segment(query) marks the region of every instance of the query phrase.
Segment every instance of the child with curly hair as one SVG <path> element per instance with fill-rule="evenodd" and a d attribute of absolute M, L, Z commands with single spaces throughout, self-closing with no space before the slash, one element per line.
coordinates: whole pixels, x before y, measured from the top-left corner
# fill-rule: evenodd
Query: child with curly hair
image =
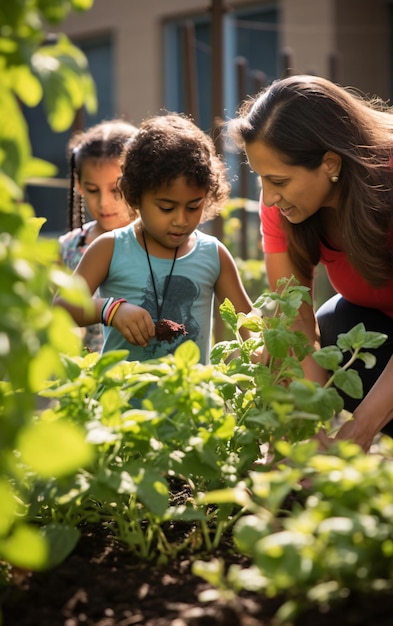
<path fill-rule="evenodd" d="M 79 326 L 102 322 L 105 336 L 103 350 L 129 349 L 129 360 L 145 360 L 162 356 L 175 350 L 178 345 L 188 339 L 194 340 L 200 349 L 201 361 L 207 363 L 210 353 L 214 295 L 220 304 L 227 297 L 238 312 L 248 313 L 251 309 L 251 302 L 243 286 L 234 260 L 225 246 L 215 237 L 198 230 L 199 224 L 215 217 L 228 200 L 230 188 L 224 163 L 217 155 L 212 139 L 189 118 L 176 112 L 150 117 L 142 122 L 136 135 L 127 143 L 122 158 L 122 176 L 118 184 L 122 195 L 131 210 L 138 212 L 139 218 L 129 225 L 103 234 L 90 245 L 76 269 L 76 274 L 84 278 L 92 295 L 99 288 L 100 298 L 93 300 L 93 313 L 71 305 L 60 298 L 54 300 L 65 307 Z"/>

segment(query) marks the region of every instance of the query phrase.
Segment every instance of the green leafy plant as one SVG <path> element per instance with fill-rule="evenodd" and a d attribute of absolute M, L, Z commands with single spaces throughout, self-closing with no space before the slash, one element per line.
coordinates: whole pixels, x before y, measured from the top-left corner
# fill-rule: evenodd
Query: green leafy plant
<path fill-rule="evenodd" d="M 257 590 L 269 596 L 281 596 L 285 599 L 276 616 L 277 623 L 291 624 L 303 609 L 314 604 L 327 604 L 345 599 L 351 591 L 370 592 L 390 592 L 392 584 L 393 552 L 392 539 L 392 509 L 393 447 L 391 441 L 386 439 L 379 454 L 366 455 L 355 445 L 349 442 L 341 442 L 327 453 L 317 454 L 314 443 L 295 449 L 283 441 L 280 445 L 291 464 L 266 472 L 252 472 L 246 489 L 239 486 L 227 498 L 236 498 L 247 506 L 248 513 L 237 522 L 234 532 L 237 549 L 252 559 L 251 567 L 242 569 L 232 565 L 226 575 L 220 574 L 220 581 L 216 580 L 217 593 L 239 593 L 240 589 Z M 210 580 L 212 565 L 199 561 L 194 565 L 200 576 Z M 286 501 L 289 492 L 302 493 L 302 498 L 295 498 L 291 508 Z M 301 489 L 301 480 L 307 478 L 308 490 Z"/>
<path fill-rule="evenodd" d="M 28 503 L 23 464 L 27 460 L 31 468 L 31 481 L 51 475 L 59 478 L 71 473 L 82 464 L 91 462 L 91 452 L 83 431 L 68 423 L 36 424 L 34 418 L 38 391 L 49 377 L 55 378 L 63 372 L 59 353 L 68 349 L 74 354 L 80 353 L 80 343 L 67 316 L 51 308 L 52 286 L 67 285 L 70 293 L 77 292 L 83 302 L 86 292 L 56 267 L 57 243 L 38 238 L 42 220 L 36 217 L 31 206 L 23 201 L 24 186 L 30 177 L 54 175 L 56 167 L 32 156 L 28 132 L 21 105 L 34 106 L 43 101 L 53 130 L 64 130 L 70 125 L 77 110 L 84 105 L 92 111 L 96 107 L 94 87 L 84 55 L 64 37 L 52 38 L 49 46 L 43 22 L 58 23 L 71 9 L 84 10 L 91 6 L 91 0 L 47 2 L 17 0 L 10 3 L 2 3 L 0 23 L 2 33 L 0 55 L 0 104 L 2 113 L 0 123 L 0 268 L 1 277 L 0 292 L 3 309 L 0 324 L 0 488 L 2 507 L 0 526 L 0 558 L 22 567 L 41 568 L 48 562 L 48 545 L 38 527 L 27 523 Z M 54 456 L 45 466 L 40 458 L 33 454 L 35 445 L 42 449 L 42 442 L 54 450 L 60 437 L 64 438 L 64 453 L 68 449 L 68 460 L 57 466 Z M 76 458 L 70 451 L 75 445 L 77 450 Z"/>
<path fill-rule="evenodd" d="M 234 416 L 227 413 L 221 389 L 234 383 L 213 366 L 204 366 L 199 363 L 199 350 L 193 342 L 185 342 L 174 354 L 153 362 L 124 362 L 124 352 L 119 352 L 66 359 L 65 378 L 54 381 L 41 395 L 58 402 L 40 416 L 41 423 L 71 420 L 85 429 L 88 443 L 95 448 L 95 462 L 89 471 L 83 470 L 67 481 L 46 481 L 46 487 L 34 481 L 35 489 L 29 496 L 31 514 L 35 520 L 45 524 L 62 521 L 70 525 L 104 522 L 113 532 L 143 558 L 167 557 L 177 552 L 180 546 L 170 546 L 161 528 L 174 521 L 193 522 L 193 531 L 185 545 L 191 542 L 204 543 L 209 550 L 217 545 L 223 533 L 233 522 L 233 507 L 225 505 L 225 510 L 219 511 L 198 503 L 199 494 L 209 489 L 236 483 L 239 476 L 234 453 L 228 444 L 235 428 Z M 176 479 L 187 491 L 187 498 L 179 504 L 171 501 L 170 486 Z"/>
<path fill-rule="evenodd" d="M 324 454 L 318 453 L 312 437 L 322 425 L 328 430 L 343 404 L 336 388 L 361 398 L 360 378 L 350 369 L 356 358 L 371 368 L 375 362 L 367 350 L 379 346 L 386 336 L 366 331 L 361 324 L 339 338 L 338 344 L 314 353 L 314 358 L 332 374 L 325 388 L 304 379 L 301 362 L 311 351 L 305 336 L 291 329 L 302 301 L 310 301 L 309 292 L 292 281 L 282 281 L 276 294 L 258 287 L 258 269 L 254 267 L 250 280 L 258 295 L 253 307 L 265 315 L 238 316 L 227 300 L 220 309 L 231 338 L 214 346 L 210 365 L 200 365 L 197 345 L 187 341 L 171 356 L 143 363 L 125 361 L 127 353 L 85 354 L 67 313 L 50 305 L 54 288 L 72 301 L 88 305 L 86 288 L 56 266 L 57 243 L 38 237 L 42 222 L 23 199 L 23 187 L 28 177 L 52 175 L 54 167 L 32 156 L 26 126 L 20 107 L 44 103 L 52 129 L 64 130 L 80 106 L 95 107 L 95 93 L 84 56 L 65 37 L 45 38 L 43 20 L 58 24 L 71 9 L 86 10 L 92 0 L 20 1 L 5 4 L 1 11 L 2 29 L 0 99 L 3 115 L 0 124 L 0 292 L 3 308 L 0 324 L 0 505 L 0 582 L 6 582 L 8 567 L 43 569 L 57 566 L 74 548 L 85 526 L 98 525 L 122 540 L 138 557 L 164 562 L 186 549 L 192 554 L 212 553 L 232 531 L 236 549 L 253 560 L 250 568 L 231 567 L 226 575 L 222 561 L 196 562 L 196 572 L 218 586 L 216 591 L 228 599 L 243 589 L 259 590 L 270 595 L 285 594 L 287 600 L 278 617 L 283 621 L 298 612 L 304 602 L 325 602 L 339 597 L 349 589 L 389 588 L 393 553 L 391 538 L 392 449 L 386 446 L 384 459 L 366 456 L 346 442 Z M 266 345 L 271 357 L 268 366 L 254 361 L 255 351 Z M 171 540 L 171 532 L 177 523 L 184 529 L 183 540 Z M 243 342 L 239 330 L 245 324 L 255 336 Z M 295 497 L 295 503 L 288 509 L 288 499 Z M 343 351 L 351 356 L 344 364 Z"/>
<path fill-rule="evenodd" d="M 367 350 L 381 345 L 387 338 L 384 334 L 366 331 L 362 323 L 339 337 L 337 344 L 312 353 L 317 362 L 332 373 L 324 388 L 303 379 L 300 360 L 310 351 L 305 337 L 290 331 L 299 306 L 308 293 L 291 280 L 279 285 L 280 293 L 263 295 L 254 305 L 274 309 L 271 316 L 246 318 L 235 313 L 231 303 L 225 302 L 222 308 L 223 316 L 236 335 L 236 340 L 215 345 L 212 358 L 219 364 L 235 351 L 238 357 L 225 364 L 224 372 L 235 372 L 238 392 L 229 399 L 239 417 L 237 425 L 245 424 L 248 439 L 256 424 L 260 427 L 260 442 L 270 442 L 271 461 L 256 465 L 257 472 L 250 472 L 249 478 L 231 488 L 205 494 L 202 501 L 237 504 L 243 512 L 234 528 L 237 548 L 252 559 L 252 566 L 246 570 L 233 565 L 224 577 L 223 564 L 197 561 L 194 571 L 211 582 L 213 573 L 218 596 L 228 597 L 241 589 L 258 590 L 270 596 L 284 594 L 287 599 L 276 616 L 279 621 L 286 624 L 307 604 L 342 598 L 352 589 L 388 589 L 392 563 L 390 545 L 391 527 L 387 508 L 376 510 L 374 495 L 379 503 L 392 471 L 392 449 L 379 472 L 381 458 L 366 456 L 353 444 L 342 442 L 324 454 L 317 454 L 317 442 L 309 438 L 322 426 L 329 429 L 331 419 L 343 406 L 336 387 L 357 398 L 362 397 L 361 379 L 351 367 L 356 359 L 361 359 L 367 367 L 373 367 L 375 359 Z M 251 356 L 261 343 L 268 347 L 271 358 L 268 366 L 253 363 Z M 238 331 L 243 323 L 259 334 L 259 338 L 243 341 Z M 288 509 L 287 498 L 296 494 L 293 510 Z M 344 353 L 349 353 L 350 357 L 343 365 Z M 304 484 L 311 485 L 307 495 Z"/>
<path fill-rule="evenodd" d="M 244 503 L 227 497 L 228 491 L 247 478 L 250 469 L 263 458 L 263 445 L 274 443 L 278 460 L 282 451 L 278 444 L 284 436 L 289 443 L 303 440 L 313 434 L 321 421 L 328 421 L 342 405 L 336 389 L 322 389 L 304 380 L 299 359 L 310 352 L 304 336 L 290 330 L 299 307 L 308 292 L 289 281 L 279 296 L 269 293 L 255 304 L 277 301 L 281 314 L 266 318 L 237 315 L 227 300 L 221 308 L 222 316 L 236 334 L 235 340 L 216 345 L 212 351 L 212 365 L 200 365 L 198 346 L 189 341 L 181 345 L 174 354 L 155 361 L 126 362 L 124 351 L 63 358 L 63 377 L 48 382 L 41 394 L 55 404 L 40 416 L 40 425 L 70 422 L 85 430 L 87 442 L 94 447 L 95 461 L 91 467 L 77 472 L 66 482 L 54 480 L 43 485 L 34 481 L 35 491 L 29 494 L 30 516 L 44 525 L 62 522 L 75 527 L 83 523 L 103 522 L 121 539 L 143 558 L 168 558 L 181 548 L 170 545 L 163 529 L 173 522 L 192 522 L 192 531 L 182 548 L 192 542 L 209 550 L 218 546 L 223 535 L 244 512 Z M 252 354 L 267 339 L 272 358 L 268 366 L 252 363 Z M 171 501 L 171 485 L 174 480 L 180 481 L 187 495 L 179 506 Z M 244 324 L 250 325 L 256 333 L 256 337 L 243 342 L 238 329 Z M 363 342 L 372 340 L 368 333 L 362 340 L 356 332 L 357 355 Z M 227 361 L 234 349 L 240 354 Z M 39 457 L 45 461 L 45 455 L 39 450 Z"/>

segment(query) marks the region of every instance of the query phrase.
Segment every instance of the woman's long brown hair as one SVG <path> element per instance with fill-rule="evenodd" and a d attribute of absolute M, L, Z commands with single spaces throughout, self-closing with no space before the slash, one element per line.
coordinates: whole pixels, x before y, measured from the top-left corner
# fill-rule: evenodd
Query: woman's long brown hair
<path fill-rule="evenodd" d="M 374 287 L 383 287 L 393 276 L 393 173 L 391 161 L 393 153 L 393 112 L 383 101 L 377 98 L 367 98 L 348 88 L 343 88 L 323 78 L 305 75 L 291 77 L 276 81 L 259 95 L 243 103 L 236 118 L 230 121 L 227 127 L 229 136 L 242 148 L 259 140 L 280 153 L 285 162 L 312 170 L 319 167 L 326 152 L 331 150 L 341 156 L 342 164 L 339 180 L 340 200 L 338 219 L 345 252 L 354 268 Z M 321 210 L 300 224 L 292 224 L 283 217 L 282 222 L 288 238 L 288 250 L 293 260 L 305 275 L 311 276 L 313 267 L 320 261 L 320 243 L 323 238 L 322 216 L 323 206 Z"/>

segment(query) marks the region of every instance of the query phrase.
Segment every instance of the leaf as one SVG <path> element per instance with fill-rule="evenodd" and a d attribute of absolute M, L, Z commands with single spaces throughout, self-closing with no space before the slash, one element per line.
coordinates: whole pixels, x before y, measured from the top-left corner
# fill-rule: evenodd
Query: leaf
<path fill-rule="evenodd" d="M 207 561 L 197 560 L 193 563 L 192 567 L 192 571 L 194 575 L 198 576 L 206 580 L 210 584 L 215 587 L 221 588 L 224 579 L 225 565 L 223 558 L 214 558 Z"/>
<path fill-rule="evenodd" d="M 84 104 L 88 104 L 89 111 L 94 112 L 97 106 L 95 89 L 95 85 L 88 71 L 88 60 L 81 50 L 74 46 L 65 35 L 59 35 L 55 44 L 44 46 L 37 50 L 32 57 L 31 63 L 34 70 L 40 78 L 44 90 L 43 101 L 48 120 L 53 130 L 60 132 L 67 130 L 73 122 L 75 111 L 81 108 Z"/>
<path fill-rule="evenodd" d="M 42 526 L 40 529 L 40 533 L 45 539 L 48 549 L 48 557 L 45 566 L 47 569 L 51 569 L 57 566 L 65 560 L 69 556 L 76 546 L 81 535 L 80 531 L 75 527 L 64 524 L 59 524 L 53 523 L 51 524 Z"/>
<path fill-rule="evenodd" d="M 358 359 L 364 362 L 366 370 L 367 369 L 372 369 L 376 364 L 376 357 L 374 354 L 366 352 L 360 352 L 358 355 Z"/>
<path fill-rule="evenodd" d="M 12 87 L 19 99 L 26 105 L 30 107 L 34 107 L 38 105 L 42 98 L 43 94 L 42 86 L 37 78 L 26 65 L 19 65 L 13 67 L 10 71 L 10 78 L 12 83 Z"/>
<path fill-rule="evenodd" d="M 309 354 L 314 351 L 312 346 L 311 346 L 307 337 L 305 334 L 299 331 L 294 331 L 292 334 L 292 343 L 293 349 L 298 359 L 301 361 Z"/>
<path fill-rule="evenodd" d="M 51 82 L 47 84 L 44 97 L 44 103 L 48 121 L 53 131 L 60 133 L 66 131 L 71 125 L 74 118 L 74 107 L 69 92 L 68 93 L 59 73 L 55 76 L 51 76 Z"/>
<path fill-rule="evenodd" d="M 341 351 L 338 347 L 334 346 L 326 346 L 313 353 L 313 357 L 316 362 L 322 367 L 328 370 L 335 371 L 343 360 L 343 355 Z"/>
<path fill-rule="evenodd" d="M 284 328 L 277 328 L 275 329 L 266 329 L 264 332 L 264 339 L 266 347 L 268 351 L 271 356 L 276 358 L 283 359 L 287 356 L 289 350 L 292 344 L 292 332 Z"/>
<path fill-rule="evenodd" d="M 69 2 L 64 2 L 64 0 L 37 0 L 39 9 L 42 13 L 47 21 L 52 24 L 59 24 L 60 22 L 64 21 L 70 9 Z"/>
<path fill-rule="evenodd" d="M 71 318 L 65 310 L 59 307 L 55 307 L 52 311 L 52 318 L 50 327 L 48 329 L 48 337 L 51 343 L 53 349 L 63 354 L 67 353 L 69 356 L 74 357 L 80 354 L 81 350 L 81 340 L 80 336 L 76 331 L 75 326 Z"/>
<path fill-rule="evenodd" d="M 251 501 L 250 496 L 244 488 L 235 487 L 237 488 L 229 488 L 209 491 L 202 495 L 198 501 L 200 504 L 236 504 L 242 507 L 251 505 Z"/>
<path fill-rule="evenodd" d="M 21 111 L 20 106 L 15 97 L 8 87 L 2 82 L 0 77 L 0 108 L 1 112 L 0 123 L 0 144 L 2 151 L 0 154 L 0 166 L 9 177 L 14 180 L 17 185 L 23 185 L 23 180 L 22 173 L 31 156 L 28 127 Z"/>
<path fill-rule="evenodd" d="M 348 395 L 354 398 L 359 398 L 359 399 L 363 397 L 363 386 L 362 381 L 357 371 L 353 370 L 354 369 L 345 370 L 342 368 L 335 373 L 334 384 Z"/>
<path fill-rule="evenodd" d="M 187 369 L 199 363 L 200 357 L 200 352 L 199 348 L 196 343 L 191 340 L 188 340 L 178 346 L 174 354 L 176 364 L 178 368 L 183 369 L 186 367 Z"/>
<path fill-rule="evenodd" d="M 225 299 L 219 308 L 221 317 L 225 323 L 226 322 L 233 332 L 235 333 L 237 329 L 237 315 L 234 306 L 228 298 Z"/>
<path fill-rule="evenodd" d="M 42 478 L 60 477 L 68 475 L 80 468 L 91 463 L 93 456 L 93 451 L 90 445 L 86 443 L 83 430 L 73 423 L 61 421 L 47 423 L 43 422 L 36 422 L 24 428 L 19 434 L 17 444 L 22 460 L 35 472 Z"/>
<path fill-rule="evenodd" d="M 225 440 L 230 440 L 233 436 L 235 429 L 236 425 L 236 421 L 234 416 L 229 414 L 230 415 L 226 415 L 220 426 L 216 429 L 214 433 L 217 438 Z"/>
<path fill-rule="evenodd" d="M 94 375 L 97 379 L 99 379 L 112 368 L 119 364 L 127 358 L 130 352 L 126 350 L 115 350 L 102 354 L 99 358 L 95 364 L 93 369 Z"/>
<path fill-rule="evenodd" d="M 46 567 L 48 556 L 48 548 L 44 539 L 37 528 L 24 524 L 18 524 L 15 528 L 13 532 L 6 540 L 0 541 L 0 553 L 4 559 L 15 566 L 27 569 L 42 570 Z"/>
<path fill-rule="evenodd" d="M 93 7 L 94 1 L 94 0 L 71 0 L 72 7 L 76 10 L 79 11 L 86 11 Z"/>
<path fill-rule="evenodd" d="M 387 338 L 385 334 L 372 331 L 366 331 L 365 327 L 363 323 L 359 323 L 350 330 L 349 332 L 338 335 L 337 344 L 343 351 L 354 349 L 368 348 L 366 349 L 376 348 L 383 344 Z"/>
<path fill-rule="evenodd" d="M 362 343 L 362 348 L 372 349 L 373 348 L 377 348 L 384 343 L 388 339 L 388 335 L 381 333 L 370 331 L 366 331 L 364 339 Z"/>
<path fill-rule="evenodd" d="M 212 348 L 210 355 L 210 359 L 213 364 L 217 364 L 223 361 L 232 353 L 237 349 L 238 349 L 239 345 L 237 341 L 233 340 L 234 341 L 225 341 L 216 343 Z"/>
<path fill-rule="evenodd" d="M 73 359 L 65 355 L 61 355 L 61 359 L 65 372 L 66 378 L 72 381 L 77 379 L 81 373 L 81 369 L 77 362 Z"/>
<path fill-rule="evenodd" d="M 38 392 L 42 389 L 44 382 L 52 377 L 61 376 L 62 372 L 61 361 L 59 357 L 58 351 L 53 349 L 53 346 L 48 344 L 41 346 L 36 356 L 32 359 L 29 370 L 29 380 L 32 391 Z"/>
<path fill-rule="evenodd" d="M 58 170 L 56 166 L 49 162 L 35 157 L 31 158 L 23 169 L 23 174 L 27 182 L 29 182 L 29 179 L 36 178 L 48 178 L 52 177 L 56 175 Z"/>
<path fill-rule="evenodd" d="M 160 473 L 154 471 L 150 468 L 147 468 L 140 471 L 140 476 L 134 480 L 137 484 L 137 494 L 141 501 L 149 511 L 161 518 L 163 518 L 169 503 L 169 492 L 167 483 Z"/>
<path fill-rule="evenodd" d="M 240 518 L 235 527 L 234 536 L 236 544 L 240 551 L 249 555 L 253 554 L 256 543 L 264 536 L 270 534 L 272 518 L 267 514 L 264 518 L 261 513 L 258 515 L 245 515 Z"/>
<path fill-rule="evenodd" d="M 296 407 L 305 411 L 319 415 L 323 420 L 327 420 L 333 417 L 334 413 L 338 412 L 342 407 L 342 400 L 337 392 L 334 388 L 322 388 L 318 385 L 307 380 L 293 380 L 289 386 L 290 390 L 295 400 Z"/>

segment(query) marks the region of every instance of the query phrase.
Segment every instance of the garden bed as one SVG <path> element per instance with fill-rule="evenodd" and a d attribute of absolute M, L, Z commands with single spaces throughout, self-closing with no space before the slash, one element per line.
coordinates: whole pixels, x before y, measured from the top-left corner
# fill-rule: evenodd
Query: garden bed
<path fill-rule="evenodd" d="M 267 599 L 263 595 L 243 592 L 234 600 L 216 600 L 206 603 L 199 601 L 199 594 L 210 587 L 208 583 L 192 573 L 190 557 L 184 555 L 167 564 L 144 563 L 134 558 L 128 549 L 105 532 L 96 529 L 84 532 L 74 552 L 59 567 L 45 573 L 13 572 L 13 584 L 8 589 L 3 608 L 4 626 L 152 626 L 275 626 L 273 616 L 280 603 L 279 599 Z M 300 616 L 296 626 L 356 626 L 392 626 L 393 597 L 389 595 L 354 594 L 349 596 L 341 605 L 333 608 L 326 607 L 307 611 Z M 245 565 L 245 558 L 235 554 L 229 541 L 224 542 L 216 556 L 222 556 L 226 563 Z"/>

